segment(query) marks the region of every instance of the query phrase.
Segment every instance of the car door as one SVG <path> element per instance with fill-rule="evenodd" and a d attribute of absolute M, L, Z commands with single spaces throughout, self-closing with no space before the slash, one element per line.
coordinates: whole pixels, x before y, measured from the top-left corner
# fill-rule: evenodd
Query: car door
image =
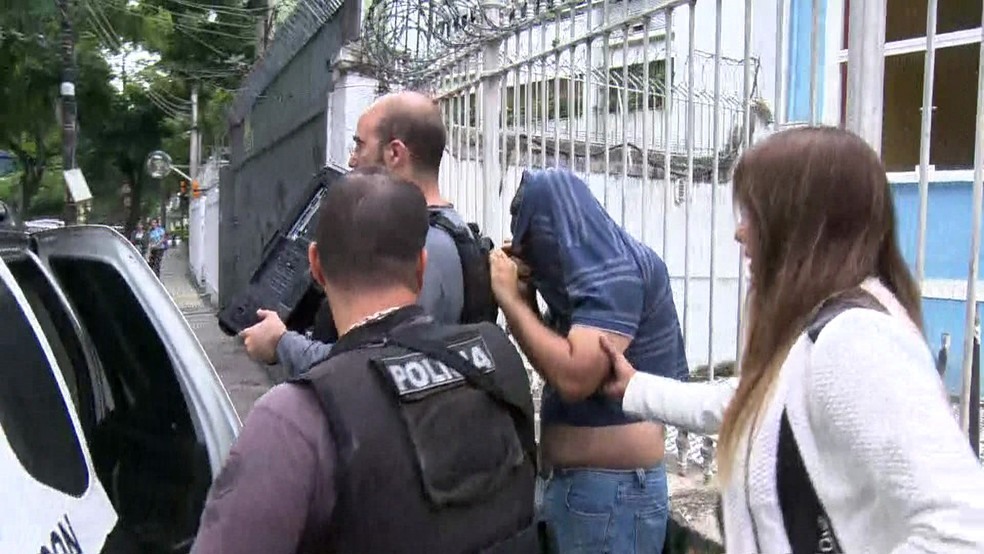
<path fill-rule="evenodd" d="M 242 425 L 227 392 L 199 342 L 176 305 L 134 246 L 117 232 L 102 226 L 73 226 L 37 232 L 33 236 L 37 255 L 67 297 L 77 315 L 93 337 L 105 365 L 119 359 L 132 380 L 128 390 L 143 383 L 152 394 L 161 380 L 155 381 L 153 373 L 160 370 L 171 372 L 179 387 L 183 402 L 187 404 L 194 430 L 206 450 L 212 477 L 216 477 Z M 157 400 L 165 408 L 169 403 L 163 398 Z"/>
<path fill-rule="evenodd" d="M 0 519 L 0 552 L 100 552 L 118 518 L 105 489 L 97 478 L 87 442 L 53 349 L 30 305 L 4 261 L 0 258 L 0 350 L 3 354 L 3 374 L 0 378 L 0 488 L 5 498 Z"/>

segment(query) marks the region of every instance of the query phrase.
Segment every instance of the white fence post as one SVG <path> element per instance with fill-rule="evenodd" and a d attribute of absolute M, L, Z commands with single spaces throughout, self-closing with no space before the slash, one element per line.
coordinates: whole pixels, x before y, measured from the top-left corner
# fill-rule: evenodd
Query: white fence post
<path fill-rule="evenodd" d="M 984 40 L 980 48 L 975 139 L 974 178 L 972 190 L 971 242 L 970 246 L 967 282 L 966 311 L 964 333 L 963 377 L 960 406 L 960 423 L 966 434 L 971 424 L 978 426 L 979 422 L 970 422 L 970 400 L 977 396 L 971 391 L 975 325 L 977 317 L 977 281 L 979 270 L 979 258 L 981 243 L 982 202 L 984 202 Z M 982 28 L 984 28 L 984 14 L 982 14 Z"/>
<path fill-rule="evenodd" d="M 850 27 L 849 31 L 847 111 L 846 118 L 847 128 L 861 136 L 877 152 L 881 153 L 884 78 L 885 59 L 883 54 L 885 41 L 887 8 L 886 0 L 864 0 L 850 3 Z"/>
<path fill-rule="evenodd" d="M 481 91 L 482 97 L 481 117 L 482 135 L 482 220 L 483 232 L 494 233 L 489 227 L 491 222 L 496 219 L 502 220 L 497 217 L 502 204 L 501 192 L 502 170 L 500 166 L 500 133 L 501 85 L 504 79 L 497 71 L 500 65 L 500 52 L 502 44 L 502 39 L 488 42 L 483 49 L 482 71 L 490 76 L 483 78 Z M 485 5 L 486 15 L 492 24 L 499 24 L 499 4 L 494 2 L 490 2 Z M 497 244 L 501 244 L 505 233 L 500 224 L 497 237 L 493 236 Z"/>

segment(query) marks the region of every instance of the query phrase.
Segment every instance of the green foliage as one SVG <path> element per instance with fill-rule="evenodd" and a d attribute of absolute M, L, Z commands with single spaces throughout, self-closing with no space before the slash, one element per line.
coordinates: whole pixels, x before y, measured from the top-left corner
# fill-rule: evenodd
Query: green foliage
<path fill-rule="evenodd" d="M 170 177 L 161 184 L 150 179 L 143 169 L 144 159 L 154 149 L 168 150 L 176 164 L 187 164 L 191 123 L 189 98 L 193 86 L 199 86 L 202 145 L 223 144 L 227 129 L 226 112 L 242 79 L 255 57 L 257 23 L 266 10 L 234 0 L 69 0 L 76 33 L 76 85 L 79 129 L 76 162 L 83 169 L 94 195 L 93 215 L 104 221 L 121 221 L 123 208 L 121 184 L 130 182 L 133 206 L 131 222 L 159 208 L 161 195 L 177 188 L 177 180 Z M 61 177 L 61 135 L 58 110 L 61 67 L 59 16 L 54 0 L 6 0 L 0 14 L 0 65 L 5 71 L 0 83 L 0 148 L 15 153 L 20 170 L 0 179 L 0 198 L 27 208 L 24 214 L 57 213 L 64 198 Z M 133 58 L 145 58 L 143 65 L 134 64 Z"/>
<path fill-rule="evenodd" d="M 34 197 L 53 181 L 60 189 L 61 173 L 51 173 L 53 160 L 60 160 L 61 139 L 58 109 L 62 66 L 60 57 L 58 15 L 52 2 L 32 2 L 28 0 L 12 0 L 18 9 L 0 14 L 0 67 L 4 67 L 4 78 L 0 83 L 0 147 L 15 154 L 21 169 L 17 180 L 16 191 L 4 190 L 4 197 L 25 213 L 34 211 Z M 109 107 L 114 93 L 109 84 L 111 71 L 97 44 L 83 37 L 76 43 L 76 93 L 79 105 L 78 124 L 81 130 L 91 124 L 96 126 L 109 115 Z"/>
<path fill-rule="evenodd" d="M 18 192 L 19 188 L 20 172 L 18 171 L 0 178 L 0 201 L 3 201 L 9 204 L 16 200 L 15 196 Z"/>

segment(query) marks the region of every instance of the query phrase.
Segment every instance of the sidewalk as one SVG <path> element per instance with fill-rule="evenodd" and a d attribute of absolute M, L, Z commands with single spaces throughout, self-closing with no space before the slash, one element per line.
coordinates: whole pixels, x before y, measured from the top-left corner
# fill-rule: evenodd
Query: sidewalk
<path fill-rule="evenodd" d="M 272 386 L 273 382 L 263 367 L 249 360 L 238 338 L 227 336 L 219 329 L 215 315 L 215 310 L 193 283 L 187 260 L 187 251 L 184 244 L 167 251 L 162 264 L 161 281 L 185 316 L 187 321 L 199 340 L 227 390 L 240 416 L 244 420 L 255 401 Z"/>

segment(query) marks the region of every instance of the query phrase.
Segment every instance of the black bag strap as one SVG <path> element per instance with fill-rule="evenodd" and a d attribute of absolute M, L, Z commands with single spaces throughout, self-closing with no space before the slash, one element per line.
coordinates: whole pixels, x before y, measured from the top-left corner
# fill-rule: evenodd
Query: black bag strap
<path fill-rule="evenodd" d="M 514 422 L 514 426 L 527 456 L 536 470 L 536 439 L 527 427 L 529 418 L 521 406 L 511 401 L 494 380 L 492 376 L 481 371 L 468 360 L 452 352 L 443 344 L 422 336 L 411 327 L 395 330 L 387 336 L 387 343 L 423 354 L 450 367 L 462 375 L 469 385 L 484 392 L 497 403 L 508 411 Z"/>
<path fill-rule="evenodd" d="M 816 310 L 812 319 L 807 328 L 807 333 L 811 341 L 815 343 L 824 327 L 843 312 L 855 308 L 864 308 L 887 313 L 887 309 L 872 295 L 863 289 L 859 287 L 830 297 L 822 303 L 820 307 Z"/>
<path fill-rule="evenodd" d="M 776 463 L 776 478 L 778 499 L 784 527 L 791 549 L 791 554 L 814 554 L 818 552 L 833 554 L 844 554 L 836 536 L 830 519 L 820 500 L 807 471 L 785 410 L 781 417 Z"/>
<path fill-rule="evenodd" d="M 454 224 L 441 210 L 429 210 L 429 222 L 430 226 L 438 227 L 446 232 L 453 237 L 461 233 L 465 230 Z"/>
<path fill-rule="evenodd" d="M 781 417 L 776 460 L 776 476 L 780 510 L 782 514 L 784 527 L 793 554 L 813 554 L 817 552 L 840 554 L 844 552 L 837 538 L 830 519 L 809 476 L 786 411 L 784 410 Z M 828 298 L 815 312 L 805 331 L 811 341 L 815 344 L 823 329 L 838 316 L 847 310 L 856 308 L 869 309 L 887 313 L 887 309 L 872 295 L 862 288 L 858 287 Z"/>

